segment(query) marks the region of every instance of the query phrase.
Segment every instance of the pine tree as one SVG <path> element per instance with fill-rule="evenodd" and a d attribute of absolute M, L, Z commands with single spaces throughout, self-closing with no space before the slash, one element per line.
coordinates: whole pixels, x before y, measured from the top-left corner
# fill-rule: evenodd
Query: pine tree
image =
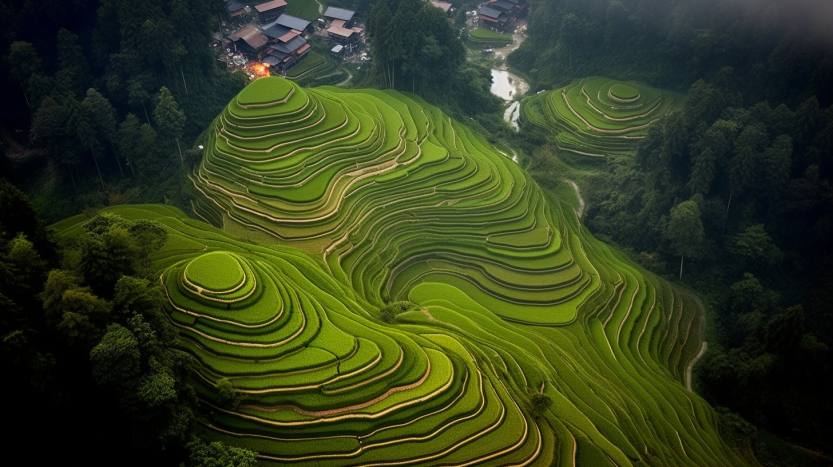
<path fill-rule="evenodd" d="M 186 117 L 184 113 L 180 108 L 174 97 L 168 88 L 163 86 L 160 90 L 156 106 L 153 113 L 154 120 L 162 134 L 167 137 L 175 140 L 180 158 L 181 165 L 184 169 L 184 159 L 179 141 L 182 135 Z"/>

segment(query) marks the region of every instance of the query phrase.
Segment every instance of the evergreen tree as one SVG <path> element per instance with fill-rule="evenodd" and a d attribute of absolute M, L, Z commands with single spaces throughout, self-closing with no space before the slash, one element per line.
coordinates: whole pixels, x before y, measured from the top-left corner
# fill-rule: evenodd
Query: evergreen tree
<path fill-rule="evenodd" d="M 62 28 L 58 31 L 57 37 L 56 47 L 58 59 L 58 71 L 56 76 L 63 85 L 79 94 L 90 84 L 91 80 L 90 68 L 83 50 L 77 35 L 70 31 Z"/>
<path fill-rule="evenodd" d="M 156 106 L 153 113 L 155 122 L 164 136 L 175 140 L 180 159 L 181 165 L 184 169 L 184 160 L 180 144 L 180 139 L 182 135 L 185 122 L 185 114 L 180 108 L 171 92 L 168 88 L 163 86 L 160 90 Z"/>
<path fill-rule="evenodd" d="M 41 72 L 42 64 L 40 56 L 31 43 L 23 41 L 15 41 L 10 45 L 7 60 L 12 78 L 18 83 L 27 102 L 27 105 L 31 106 L 28 94 L 28 87 L 30 78 L 35 74 Z"/>
<path fill-rule="evenodd" d="M 94 139 L 94 143 L 85 144 L 86 147 L 90 147 L 94 158 L 97 161 L 98 156 L 103 153 L 108 152 L 114 155 L 114 159 L 121 175 L 124 176 L 124 172 L 121 164 L 113 149 L 113 145 L 116 133 L 116 127 L 117 123 L 115 110 L 107 98 L 100 94 L 97 90 L 91 88 L 87 90 L 86 96 L 81 103 L 81 109 L 84 114 L 84 122 L 90 125 L 92 133 L 89 137 Z"/>
<path fill-rule="evenodd" d="M 695 201 L 689 200 L 681 203 L 672 208 L 669 221 L 666 229 L 665 234 L 675 252 L 680 256 L 680 267 L 679 278 L 682 280 L 684 259 L 686 256 L 691 257 L 699 256 L 702 251 L 704 240 L 704 231 L 701 219 L 699 207 Z"/>

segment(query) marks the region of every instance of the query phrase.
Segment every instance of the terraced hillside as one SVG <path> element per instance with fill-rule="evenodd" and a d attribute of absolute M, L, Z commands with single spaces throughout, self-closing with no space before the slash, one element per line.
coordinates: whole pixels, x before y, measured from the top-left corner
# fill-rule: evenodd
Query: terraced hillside
<path fill-rule="evenodd" d="M 538 94 L 524 99 L 521 112 L 522 121 L 543 130 L 561 150 L 575 155 L 600 158 L 612 155 L 627 155 L 634 151 L 638 142 L 646 136 L 649 126 L 681 105 L 681 96 L 632 82 L 618 81 L 600 77 L 592 77 L 574 82 L 562 88 Z"/>
<path fill-rule="evenodd" d="M 265 463 L 395 465 L 636 465 L 741 465 L 748 462 L 721 440 L 714 411 L 687 387 L 691 366 L 702 348 L 702 317 L 697 299 L 640 269 L 583 230 L 571 207 L 547 196 L 513 163 L 479 136 L 427 104 L 394 92 L 302 88 L 279 77 L 255 81 L 231 103 L 212 128 L 203 161 L 191 179 L 199 195 L 193 210 L 220 228 L 215 228 L 162 205 L 113 207 L 108 211 L 127 218 L 156 220 L 168 233 L 168 242 L 152 259 L 169 300 L 170 318 L 180 331 L 179 345 L 198 360 L 195 376 L 206 411 L 205 435 L 256 449 Z M 79 215 L 56 226 L 62 235 L 74 235 L 86 219 Z M 238 401 L 222 400 L 216 387 L 229 381 L 238 392 Z M 553 404 L 533 404 L 543 393 Z M 396 316 L 383 322 L 382 309 Z"/>
<path fill-rule="evenodd" d="M 401 95 L 376 91 L 344 91 L 332 88 L 303 89 L 288 81 L 277 78 L 258 81 L 239 94 L 217 121 L 193 184 L 202 196 L 195 205 L 196 213 L 235 232 L 248 228 L 322 256 L 335 277 L 352 286 L 375 305 L 403 299 L 419 282 L 449 282 L 511 321 L 539 324 L 566 324 L 576 319 L 576 304 L 588 298 L 599 286 L 599 278 L 571 255 L 570 236 L 559 230 L 542 192 L 530 186 L 531 180 L 479 137 L 433 108 Z"/>

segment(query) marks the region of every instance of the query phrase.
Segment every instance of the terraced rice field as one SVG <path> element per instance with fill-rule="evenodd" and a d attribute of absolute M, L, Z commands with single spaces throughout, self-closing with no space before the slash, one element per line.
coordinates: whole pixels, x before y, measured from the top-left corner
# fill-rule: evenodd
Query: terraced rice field
<path fill-rule="evenodd" d="M 312 51 L 298 63 L 287 71 L 286 77 L 294 81 L 300 85 L 309 86 L 323 84 L 331 84 L 341 82 L 349 76 L 343 69 L 339 67 L 332 57 L 323 55 L 324 52 Z"/>
<path fill-rule="evenodd" d="M 481 47 L 501 47 L 511 43 L 513 40 L 512 34 L 502 33 L 483 28 L 476 28 L 469 33 L 468 40 L 471 44 Z"/>
<path fill-rule="evenodd" d="M 569 206 L 547 196 L 518 166 L 464 126 L 421 101 L 393 92 L 329 88 L 303 89 L 281 78 L 266 78 L 249 85 L 214 122 L 203 161 L 191 178 L 198 195 L 193 210 L 216 228 L 167 206 L 126 206 L 107 209 L 128 219 L 155 219 L 168 233 L 167 245 L 152 257 L 169 302 L 170 318 L 180 331 L 179 346 L 198 360 L 194 377 L 206 409 L 205 435 L 255 449 L 265 464 L 388 465 L 741 465 L 748 462 L 721 439 L 712 407 L 685 387 L 687 371 L 702 346 L 703 316 L 695 297 L 642 270 L 585 231 Z M 390 324 L 380 320 L 380 308 L 401 300 L 416 304 Z M 241 396 L 239 404 L 223 404 L 215 387 L 227 378 Z M 59 235 L 74 235 L 86 220 L 82 215 L 58 224 Z M 554 402 L 547 410 L 533 414 L 531 397 L 543 393 Z"/>
<path fill-rule="evenodd" d="M 591 77 L 572 83 L 568 86 L 528 97 L 523 101 L 521 115 L 522 121 L 544 131 L 561 151 L 580 156 L 602 158 L 612 155 L 627 155 L 632 154 L 640 140 L 644 139 L 651 124 L 680 107 L 682 99 L 679 95 L 633 82 L 618 81 L 600 77 Z"/>

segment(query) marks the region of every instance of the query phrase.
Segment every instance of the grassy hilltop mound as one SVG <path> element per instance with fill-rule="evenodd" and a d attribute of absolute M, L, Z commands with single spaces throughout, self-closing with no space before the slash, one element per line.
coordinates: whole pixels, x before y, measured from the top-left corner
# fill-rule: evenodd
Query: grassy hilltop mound
<path fill-rule="evenodd" d="M 618 81 L 600 77 L 592 77 L 574 82 L 562 88 L 537 94 L 524 99 L 521 113 L 523 121 L 543 130 L 554 142 L 560 150 L 579 156 L 603 158 L 610 155 L 627 155 L 634 151 L 638 142 L 646 137 L 649 126 L 680 106 L 683 100 L 679 95 L 633 82 Z"/>
<path fill-rule="evenodd" d="M 257 80 L 232 101 L 211 129 L 204 159 L 194 175 L 195 211 L 219 229 L 164 206 L 127 206 L 108 209 L 111 213 L 133 219 L 155 219 L 168 233 L 168 243 L 152 257 L 169 302 L 170 318 L 180 332 L 179 346 L 197 359 L 194 375 L 205 410 L 205 435 L 255 449 L 265 462 L 388 465 L 460 464 L 587 465 L 678 464 L 687 465 L 739 465 L 745 463 L 719 436 L 715 412 L 687 387 L 691 365 L 702 348 L 702 314 L 695 297 L 640 269 L 583 230 L 571 207 L 547 196 L 515 164 L 480 137 L 424 102 L 393 92 L 301 88 L 281 78 Z M 80 215 L 56 226 L 62 236 L 72 236 L 86 220 Z M 628 98 L 628 89 L 617 89 L 617 96 Z"/>

